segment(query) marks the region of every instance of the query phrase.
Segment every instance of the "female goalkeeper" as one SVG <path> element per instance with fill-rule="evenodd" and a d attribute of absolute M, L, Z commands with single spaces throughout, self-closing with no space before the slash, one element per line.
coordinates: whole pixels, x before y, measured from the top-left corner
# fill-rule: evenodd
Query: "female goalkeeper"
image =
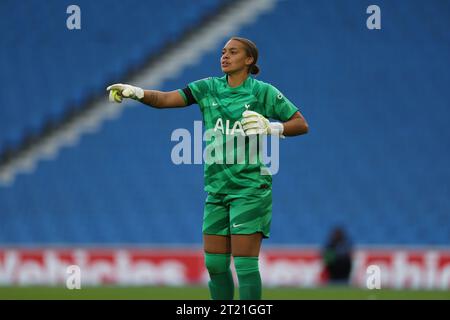
<path fill-rule="evenodd" d="M 209 288 L 212 299 L 231 300 L 234 295 L 234 285 L 230 264 L 232 254 L 239 283 L 239 291 L 240 299 L 261 299 L 261 282 L 258 260 L 262 239 L 269 237 L 272 212 L 272 176 L 261 174 L 262 162 L 258 160 L 256 164 L 231 164 L 205 163 L 205 190 L 208 194 L 204 208 L 203 229 L 205 264 L 210 276 Z M 234 124 L 234 128 L 242 128 L 241 133 L 247 136 L 258 134 L 293 136 L 308 133 L 308 125 L 296 107 L 272 85 L 254 79 L 250 74 L 256 75 L 260 72 L 257 65 L 258 51 L 254 43 L 248 39 L 232 37 L 222 50 L 221 67 L 225 75 L 221 77 L 212 77 L 192 82 L 183 89 L 167 92 L 147 90 L 124 84 L 115 84 L 108 87 L 111 101 L 121 102 L 123 98 L 132 98 L 152 107 L 159 108 L 181 107 L 198 104 L 202 113 L 205 129 L 221 129 L 224 135 L 229 134 L 229 130 L 223 130 L 225 123 Z M 282 122 L 269 122 L 268 118 L 271 118 Z"/>

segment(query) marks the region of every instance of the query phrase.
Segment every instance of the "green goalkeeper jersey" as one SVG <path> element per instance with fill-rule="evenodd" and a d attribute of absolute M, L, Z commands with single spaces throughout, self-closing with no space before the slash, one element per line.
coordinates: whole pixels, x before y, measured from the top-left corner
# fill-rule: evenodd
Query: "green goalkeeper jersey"
<path fill-rule="evenodd" d="M 228 85 L 227 76 L 221 77 L 211 77 L 192 82 L 188 86 L 201 110 L 203 118 L 204 129 L 222 136 L 222 140 L 212 137 L 207 143 L 205 151 L 212 150 L 211 154 L 215 155 L 216 161 L 207 161 L 204 166 L 205 191 L 212 193 L 235 194 L 249 194 L 262 192 L 272 186 L 272 178 L 270 174 L 262 174 L 264 165 L 261 158 L 251 162 L 249 155 L 249 148 L 251 144 L 248 137 L 240 137 L 246 141 L 243 148 L 236 136 L 244 135 L 240 122 L 242 118 L 242 113 L 246 110 L 254 111 L 268 118 L 284 122 L 291 118 L 298 109 L 272 85 L 255 79 L 249 76 L 240 86 L 232 87 Z M 230 143 L 231 138 L 235 142 L 233 147 L 227 149 L 226 143 Z M 243 163 L 238 155 L 242 152 L 246 153 Z M 184 92 L 180 90 L 181 94 L 187 102 Z M 229 149 L 233 150 L 233 156 L 230 157 Z M 217 150 L 222 150 L 222 155 L 218 154 Z M 223 158 L 222 162 L 216 160 Z M 225 156 L 229 157 L 228 161 Z"/>

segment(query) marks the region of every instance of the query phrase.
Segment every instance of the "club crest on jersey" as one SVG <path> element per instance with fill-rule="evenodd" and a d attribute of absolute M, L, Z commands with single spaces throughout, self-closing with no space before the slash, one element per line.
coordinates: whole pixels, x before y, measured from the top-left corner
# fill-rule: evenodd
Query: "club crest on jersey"
<path fill-rule="evenodd" d="M 234 135 L 239 133 L 245 137 L 245 133 L 241 124 L 239 120 L 234 123 L 232 128 L 230 128 L 230 120 L 226 120 L 225 123 L 225 127 L 222 118 L 218 118 L 215 125 L 214 129 L 214 133 L 215 132 L 219 130 L 223 133 L 221 134 L 230 135 Z"/>

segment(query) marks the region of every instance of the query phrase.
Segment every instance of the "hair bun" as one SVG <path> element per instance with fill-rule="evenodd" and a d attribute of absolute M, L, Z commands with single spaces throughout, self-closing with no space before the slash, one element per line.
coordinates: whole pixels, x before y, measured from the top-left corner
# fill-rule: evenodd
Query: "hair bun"
<path fill-rule="evenodd" d="M 251 74 L 255 75 L 259 74 L 260 70 L 259 66 L 255 64 L 251 66 L 250 71 Z"/>

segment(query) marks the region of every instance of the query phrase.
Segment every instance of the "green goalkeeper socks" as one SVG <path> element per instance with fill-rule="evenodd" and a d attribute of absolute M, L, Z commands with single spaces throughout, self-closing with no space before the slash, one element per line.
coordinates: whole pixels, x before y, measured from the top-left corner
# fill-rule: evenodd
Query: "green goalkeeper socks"
<path fill-rule="evenodd" d="M 205 252 L 205 264 L 209 273 L 210 277 L 209 286 L 210 293 L 213 300 L 232 300 L 234 296 L 234 283 L 230 267 L 231 254 L 213 254 Z"/>
<path fill-rule="evenodd" d="M 211 279 L 208 284 L 212 300 L 232 300 L 234 296 L 234 283 L 230 267 L 231 255 L 229 254 L 215 254 L 205 253 L 205 263 Z M 258 257 L 234 257 L 234 263 L 239 282 L 239 294 L 241 300 L 261 300 L 261 280 L 258 262 Z"/>
<path fill-rule="evenodd" d="M 258 257 L 234 257 L 234 261 L 235 267 L 239 282 L 239 292 L 241 300 L 260 300 L 262 288 L 261 287 L 261 280 L 258 263 Z"/>

